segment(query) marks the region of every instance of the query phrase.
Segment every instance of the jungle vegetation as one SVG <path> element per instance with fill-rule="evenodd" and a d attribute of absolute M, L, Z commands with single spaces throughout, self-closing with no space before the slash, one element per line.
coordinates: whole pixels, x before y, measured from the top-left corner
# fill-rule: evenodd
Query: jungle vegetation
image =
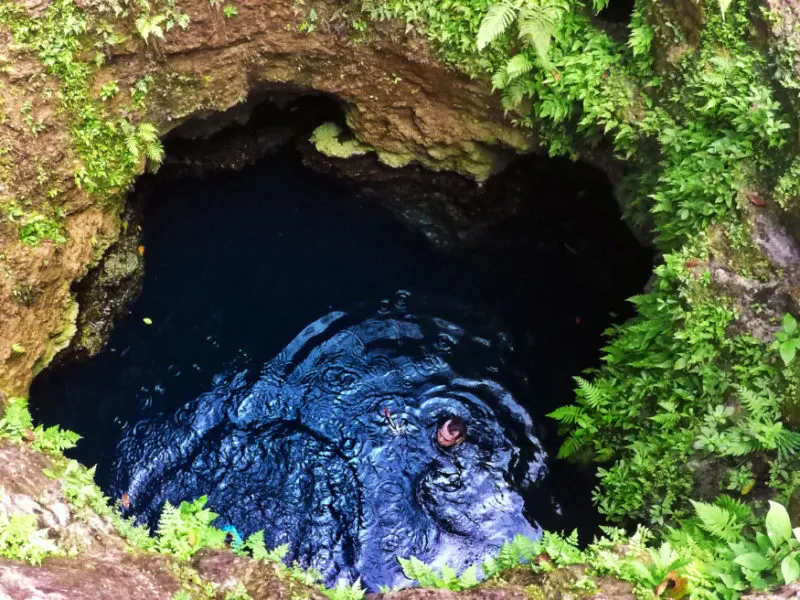
<path fill-rule="evenodd" d="M 648 291 L 632 299 L 639 315 L 608 331 L 602 367 L 576 377 L 576 401 L 553 412 L 566 437 L 558 457 L 597 464 L 596 507 L 611 525 L 635 532 L 607 528 L 605 537 L 580 550 L 574 536 L 549 533 L 539 543 L 516 539 L 482 569 L 488 576 L 542 554 L 547 560 L 532 563 L 534 569 L 584 562 L 592 573 L 610 573 L 633 583 L 641 596 L 737 597 L 744 589 L 765 588 L 799 578 L 798 533 L 788 512 L 800 481 L 797 457 L 800 433 L 796 430 L 800 333 L 791 314 L 774 323 L 775 340 L 763 341 L 737 327 L 736 303 L 715 285 L 707 265 L 720 240 L 743 276 L 767 277 L 741 214 L 749 190 L 768 190 L 777 208 L 790 215 L 800 190 L 800 154 L 785 91 L 799 89 L 784 54 L 771 55 L 754 42 L 754 21 L 781 19 L 747 0 L 709 0 L 698 5 L 703 24 L 691 44 L 680 27 L 658 32 L 647 19 L 660 0 L 637 0 L 624 36 L 608 32 L 601 19 L 607 0 L 360 0 L 353 28 L 356 40 L 377 20 L 399 18 L 429 40 L 443 62 L 472 76 L 490 79 L 514 123 L 533 132 L 550 154 L 577 158 L 602 149 L 626 161 L 630 169 L 624 183 L 628 220 L 650 230 L 661 258 Z M 102 49 L 121 39 L 109 20 L 94 22 L 70 0 L 55 0 L 40 18 L 31 18 L 15 2 L 0 1 L 0 21 L 61 80 L 61 106 L 70 117 L 76 157 L 75 183 L 113 207 L 145 161 L 154 168 L 164 157 L 156 128 L 143 119 L 152 81 L 147 76 L 125 91 L 112 81 L 93 89 L 91 76 L 104 59 Z M 167 509 L 156 538 L 122 519 L 92 483 L 92 473 L 59 454 L 76 441 L 73 433 L 33 428 L 22 399 L 11 402 L 0 424 L 2 436 L 55 455 L 59 467 L 49 474 L 62 480 L 71 503 L 108 515 L 135 546 L 184 558 L 203 545 L 217 546 L 223 538 L 210 524 L 213 519 L 201 500 Z M 173 0 L 108 2 L 112 18 L 132 20 L 143 45 L 156 47 L 172 29 L 192 26 Z M 35 561 L 65 551 L 36 536 L 36 523 L 12 516 L 0 523 L 0 554 Z M 57 208 L 35 213 L 10 203 L 2 208 L 25 244 L 66 241 Z M 456 574 L 401 557 L 407 574 L 423 584 L 460 589 L 476 584 L 475 572 Z M 659 35 L 675 48 L 668 70 L 657 66 L 655 46 Z M 248 538 L 237 550 L 264 560 L 278 557 Z M 130 105 L 123 115 L 109 112 L 105 104 L 124 93 Z M 338 143 L 338 132 L 320 131 L 317 143 Z M 28 108 L 30 135 L 42 126 Z M 611 550 L 623 543 L 634 550 L 623 557 Z M 338 598 L 359 597 L 358 589 L 341 589 Z M 238 19 L 235 5 L 228 4 L 224 17 Z M 701 489 L 699 478 L 713 481 L 714 490 Z"/>

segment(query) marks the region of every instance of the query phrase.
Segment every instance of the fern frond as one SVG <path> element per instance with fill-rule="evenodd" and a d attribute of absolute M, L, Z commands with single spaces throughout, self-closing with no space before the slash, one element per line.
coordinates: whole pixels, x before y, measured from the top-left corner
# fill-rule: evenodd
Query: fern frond
<path fill-rule="evenodd" d="M 506 72 L 505 68 L 500 68 L 493 74 L 492 78 L 492 82 L 493 90 L 501 90 L 505 88 L 508 84 L 510 80 Z"/>
<path fill-rule="evenodd" d="M 750 506 L 739 500 L 725 494 L 722 494 L 715 499 L 715 504 L 732 514 L 738 522 L 745 523 L 752 520 L 754 515 Z"/>
<path fill-rule="evenodd" d="M 584 399 L 587 406 L 593 409 L 597 408 L 604 403 L 605 398 L 603 392 L 599 386 L 581 377 L 574 377 L 574 379 L 578 385 L 577 395 Z"/>
<path fill-rule="evenodd" d="M 507 31 L 517 17 L 518 8 L 512 3 L 504 0 L 489 7 L 487 13 L 481 22 L 477 36 L 477 46 L 478 50 L 482 50 L 498 37 Z"/>
<path fill-rule="evenodd" d="M 154 142 L 148 143 L 144 146 L 144 150 L 146 157 L 156 165 L 160 165 L 163 161 L 165 154 L 163 147 L 158 139 Z"/>
<path fill-rule="evenodd" d="M 548 58 L 549 49 L 554 35 L 558 27 L 570 8 L 568 0 L 528 0 L 520 10 L 518 22 L 519 38 L 534 47 L 542 64 L 546 66 L 550 64 Z"/>
<path fill-rule="evenodd" d="M 525 54 L 520 53 L 512 57 L 507 63 L 505 68 L 505 72 L 507 75 L 509 81 L 514 79 L 529 72 L 534 68 L 534 64 L 529 60 Z"/>
<path fill-rule="evenodd" d="M 732 542 L 738 539 L 742 525 L 734 514 L 725 508 L 704 502 L 692 501 L 694 507 L 702 528 L 711 535 L 725 541 Z"/>
<path fill-rule="evenodd" d="M 772 418 L 775 411 L 778 407 L 774 397 L 764 396 L 749 388 L 742 386 L 736 386 L 738 399 L 741 404 L 745 406 L 750 417 L 756 419 L 761 420 L 767 418 Z"/>
<path fill-rule="evenodd" d="M 139 143 L 137 138 L 134 134 L 130 134 L 125 136 L 125 144 L 126 148 L 134 161 L 138 161 L 140 154 Z"/>
<path fill-rule="evenodd" d="M 784 426 L 780 431 L 776 437 L 775 443 L 778 454 L 782 457 L 789 457 L 800 452 L 800 432 L 789 430 Z"/>
<path fill-rule="evenodd" d="M 546 415 L 548 417 L 556 420 L 562 423 L 570 425 L 577 423 L 578 420 L 586 414 L 583 408 L 575 405 L 565 405 L 567 406 L 562 406 Z"/>
<path fill-rule="evenodd" d="M 585 443 L 581 437 L 577 434 L 574 433 L 567 437 L 560 447 L 556 458 L 567 458 L 573 455 L 585 445 Z"/>
<path fill-rule="evenodd" d="M 510 110 L 514 109 L 520 105 L 527 95 L 528 89 L 525 84 L 525 80 L 519 80 L 510 81 L 505 88 L 502 98 L 503 105 L 506 110 Z"/>

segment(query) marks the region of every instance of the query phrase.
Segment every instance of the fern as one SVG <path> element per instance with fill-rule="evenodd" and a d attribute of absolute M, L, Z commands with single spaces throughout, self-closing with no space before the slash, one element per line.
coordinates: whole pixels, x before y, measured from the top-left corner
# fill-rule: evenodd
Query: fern
<path fill-rule="evenodd" d="M 558 408 L 547 415 L 547 416 L 565 424 L 577 424 L 586 414 L 584 409 L 575 405 L 567 405 Z"/>
<path fill-rule="evenodd" d="M 725 19 L 725 15 L 732 2 L 732 0 L 719 0 L 719 9 L 722 16 L 723 20 Z"/>
<path fill-rule="evenodd" d="M 326 596 L 332 600 L 362 600 L 365 595 L 365 590 L 363 587 L 359 578 L 351 585 L 347 585 L 343 580 L 339 580 L 335 588 L 329 589 L 324 589 L 323 592 Z"/>
<path fill-rule="evenodd" d="M 586 445 L 580 430 L 572 433 L 562 442 L 557 455 L 557 458 L 561 459 L 570 457 L 577 453 L 577 452 Z"/>
<path fill-rule="evenodd" d="M 800 432 L 792 431 L 782 427 L 775 440 L 775 448 L 780 456 L 786 458 L 796 456 L 799 451 L 800 453 Z"/>
<path fill-rule="evenodd" d="M 445 565 L 439 570 L 413 556 L 409 559 L 397 558 L 405 577 L 416 582 L 422 587 L 445 589 L 458 592 L 472 587 L 478 583 L 476 565 L 469 567 L 459 576 L 452 567 Z"/>
<path fill-rule="evenodd" d="M 702 502 L 692 501 L 694 507 L 701 526 L 705 531 L 723 541 L 732 542 L 737 540 L 740 536 L 741 529 L 743 525 L 739 520 L 736 515 L 729 510 L 720 506 Z"/>
<path fill-rule="evenodd" d="M 766 391 L 767 396 L 762 395 L 751 389 L 744 386 L 738 385 L 736 388 L 738 399 L 746 408 L 749 416 L 755 419 L 763 419 L 767 418 L 772 419 L 780 414 L 779 404 L 771 392 Z"/>
<path fill-rule="evenodd" d="M 574 379 L 578 385 L 577 395 L 582 398 L 589 407 L 593 409 L 596 409 L 604 404 L 605 397 L 603 392 L 600 388 L 598 384 L 590 382 L 581 377 L 574 377 Z"/>
<path fill-rule="evenodd" d="M 534 68 L 534 64 L 523 54 L 521 53 L 511 57 L 505 67 L 505 73 L 507 74 L 508 80 L 512 80 L 530 71 Z"/>
<path fill-rule="evenodd" d="M 225 545 L 226 533 L 211 526 L 211 522 L 215 520 L 218 515 L 205 508 L 207 497 L 203 496 L 192 502 L 182 502 L 179 507 L 175 507 L 168 502 L 164 506 L 157 528 L 158 538 L 156 545 L 157 551 L 184 559 L 188 559 L 203 547 L 220 548 Z"/>
<path fill-rule="evenodd" d="M 508 30 L 517 17 L 518 7 L 513 3 L 506 0 L 491 5 L 485 16 L 481 22 L 477 37 L 477 46 L 478 50 L 482 50 L 492 42 Z"/>
<path fill-rule="evenodd" d="M 518 25 L 520 39 L 530 44 L 534 47 L 543 66 L 551 66 L 548 57 L 550 45 L 559 25 L 570 9 L 569 1 L 565 0 L 529 0 L 522 7 L 519 14 Z"/>
<path fill-rule="evenodd" d="M 63 553 L 52 540 L 48 539 L 48 530 L 38 528 L 38 517 L 34 514 L 12 514 L 8 516 L 0 513 L 0 556 L 28 562 L 32 564 L 40 564 L 43 559 L 50 556 L 56 556 Z"/>
<path fill-rule="evenodd" d="M 0 421 L 0 437 L 5 437 L 15 439 L 19 441 L 23 438 L 25 432 L 33 427 L 31 417 L 27 407 L 27 399 L 20 397 L 11 397 Z"/>

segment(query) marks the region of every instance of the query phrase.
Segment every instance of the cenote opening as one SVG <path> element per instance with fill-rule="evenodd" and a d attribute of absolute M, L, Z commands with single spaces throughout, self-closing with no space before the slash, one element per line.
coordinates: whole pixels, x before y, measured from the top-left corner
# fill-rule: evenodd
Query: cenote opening
<path fill-rule="evenodd" d="M 599 523 L 590 501 L 594 471 L 554 460 L 560 439 L 546 413 L 571 401 L 575 375 L 598 363 L 604 329 L 632 314 L 625 299 L 641 291 L 650 273 L 651 257 L 622 223 L 607 178 L 587 165 L 532 156 L 518 159 L 481 188 L 458 178 L 408 169 L 364 181 L 343 179 L 303 165 L 317 161 L 302 142 L 319 113 L 311 110 L 277 151 L 240 170 L 198 174 L 170 165 L 141 181 L 130 202 L 139 214 L 146 272 L 142 292 L 118 323 L 106 347 L 91 359 L 62 361 L 35 379 L 30 404 L 37 422 L 62 425 L 84 436 L 71 456 L 97 468 L 98 483 L 111 498 L 126 498 L 124 512 L 155 528 L 162 505 L 207 495 L 220 525 L 245 536 L 263 528 L 268 547 L 289 543 L 287 560 L 318 569 L 328 583 L 360 577 L 370 589 L 404 582 L 395 557 L 410 555 L 464 569 L 518 533 L 535 536 L 543 529 L 577 530 L 587 539 Z M 422 234 L 402 206 L 440 205 L 442 215 L 466 200 L 480 210 L 467 241 L 439 249 Z M 177 165 L 228 147 L 223 142 L 247 131 L 252 123 L 201 141 L 174 140 L 166 145 Z M 302 102 L 266 113 L 265 122 L 285 124 L 304 111 Z M 488 220 L 494 205 L 506 212 Z"/>

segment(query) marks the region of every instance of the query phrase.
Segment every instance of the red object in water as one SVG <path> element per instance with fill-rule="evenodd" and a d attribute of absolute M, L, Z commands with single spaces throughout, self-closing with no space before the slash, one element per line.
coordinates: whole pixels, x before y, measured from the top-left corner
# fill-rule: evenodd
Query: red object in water
<path fill-rule="evenodd" d="M 391 420 L 391 415 L 388 408 L 385 407 L 383 410 L 383 413 L 385 417 L 389 420 Z"/>
<path fill-rule="evenodd" d="M 451 417 L 440 426 L 437 432 L 437 443 L 443 447 L 451 447 L 464 441 L 467 429 L 466 424 L 460 417 Z"/>
<path fill-rule="evenodd" d="M 129 494 L 126 492 L 122 494 L 121 500 L 121 504 L 123 508 L 127 509 L 129 508 L 131 504 Z"/>
<path fill-rule="evenodd" d="M 747 192 L 746 194 L 747 198 L 753 205 L 757 206 L 762 207 L 766 206 L 767 202 L 756 193 L 754 192 Z"/>

